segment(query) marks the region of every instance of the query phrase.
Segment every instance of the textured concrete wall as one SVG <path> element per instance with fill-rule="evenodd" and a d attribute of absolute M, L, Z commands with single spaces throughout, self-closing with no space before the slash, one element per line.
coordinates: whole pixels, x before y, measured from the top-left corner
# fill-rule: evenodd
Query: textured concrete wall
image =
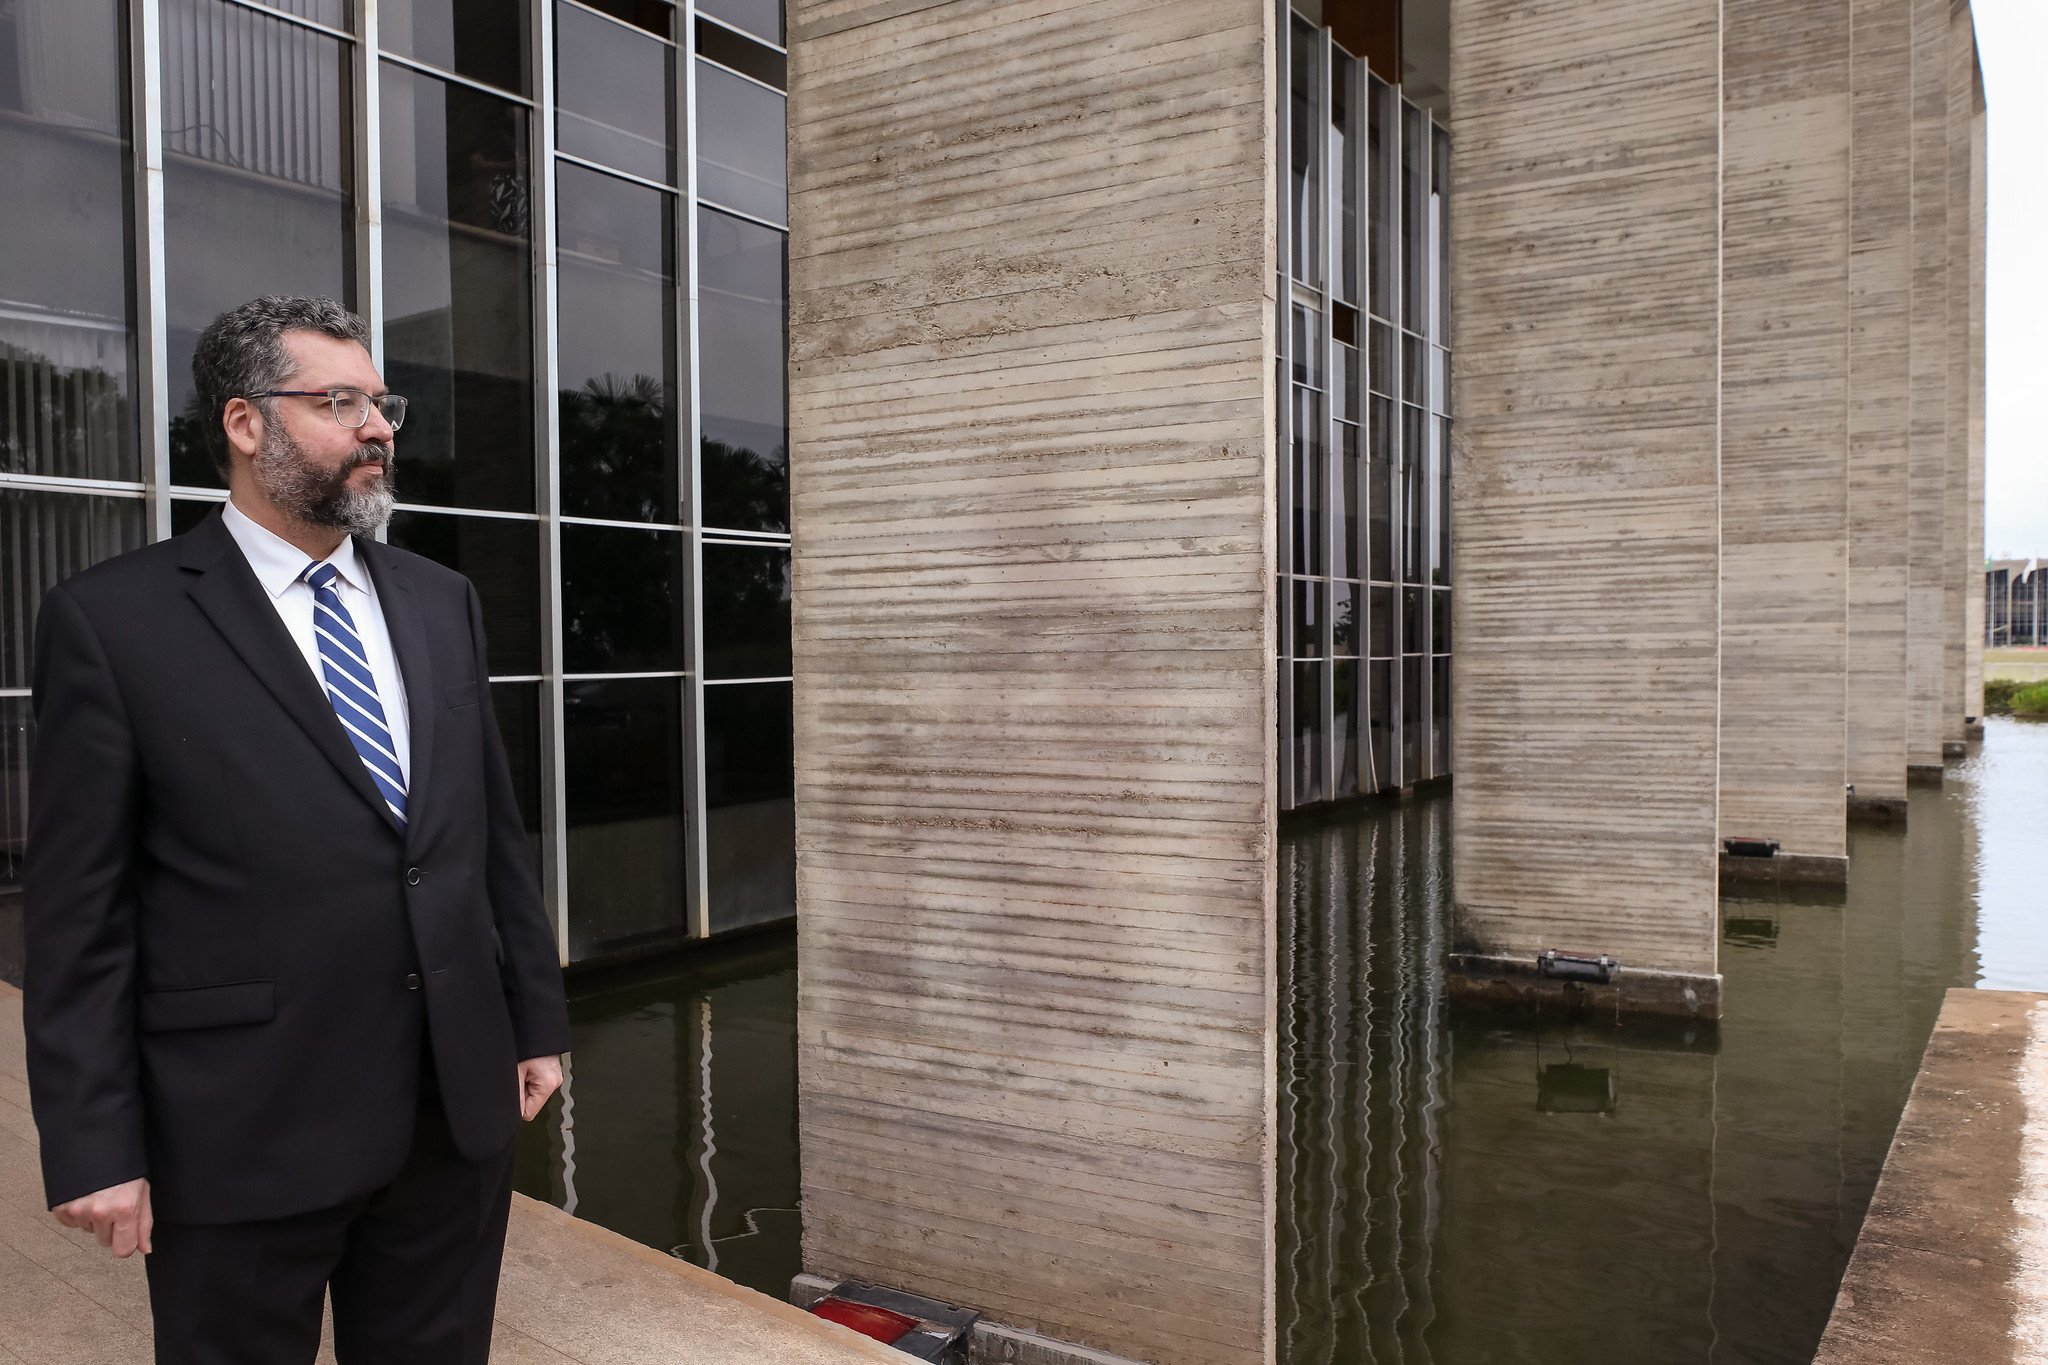
<path fill-rule="evenodd" d="M 1852 0 L 1854 119 L 1850 278 L 1851 396 L 1850 407 L 1848 770 L 1858 801 L 1895 807 L 1906 798 L 1907 664 L 1906 630 L 1910 350 L 1911 178 L 1911 0 Z"/>
<path fill-rule="evenodd" d="M 1908 509 L 1908 764 L 1926 773 L 1940 768 L 1945 727 L 1942 686 L 1944 591 L 1950 564 L 1944 545 L 1947 476 L 1948 240 L 1947 144 L 1949 0 L 1912 0 L 1912 148 L 1910 204 L 1912 240 L 1909 502 Z"/>
<path fill-rule="evenodd" d="M 1259 0 L 797 0 L 791 10 L 791 388 L 805 1263 L 976 1306 L 998 1321 L 1148 1360 L 1250 1363 L 1272 1359 L 1273 866 L 1273 10 Z"/>
<path fill-rule="evenodd" d="M 1522 955 L 1547 947 L 1616 954 L 1626 965 L 1710 975 L 1716 971 L 1716 845 L 1720 1 L 1451 0 L 1454 231 L 1451 258 L 1459 414 L 1454 436 L 1454 553 L 1460 576 L 1458 666 L 1454 671 L 1458 949 Z"/>
<path fill-rule="evenodd" d="M 1964 703 L 1969 646 L 1966 631 L 1970 593 L 1970 433 L 1968 396 L 1970 387 L 1971 128 L 1974 103 L 1975 52 L 1969 0 L 1949 0 L 1946 97 L 1947 213 L 1948 267 L 1944 501 L 1944 568 L 1942 604 L 1942 738 L 1950 747 L 1964 741 L 1965 716 L 1976 716 L 1977 708 Z M 1982 576 L 1982 551 L 1974 559 L 1976 575 Z"/>
<path fill-rule="evenodd" d="M 1983 677 L 1986 616 L 1985 541 L 1986 394 L 1985 353 L 1986 261 L 1988 197 L 1987 112 L 1982 72 L 1972 41 L 1972 60 L 1970 281 L 1970 377 L 1968 394 L 1969 434 L 1969 533 L 1967 575 L 1965 710 L 1967 717 L 1983 717 Z"/>
<path fill-rule="evenodd" d="M 1846 857 L 1849 282 L 1852 129 L 1851 10 L 1845 0 L 1724 0 L 1723 107 L 1722 309 L 1720 834 L 1777 840 L 1788 855 Z"/>

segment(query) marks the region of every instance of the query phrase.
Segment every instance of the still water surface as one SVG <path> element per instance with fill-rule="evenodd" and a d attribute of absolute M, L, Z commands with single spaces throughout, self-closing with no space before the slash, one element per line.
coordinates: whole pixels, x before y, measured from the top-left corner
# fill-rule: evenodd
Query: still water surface
<path fill-rule="evenodd" d="M 1725 900 L 1721 906 L 1725 1017 L 1718 1032 L 1643 1038 L 1596 1027 L 1505 1028 L 1447 1015 L 1440 969 L 1451 850 L 1448 796 L 1368 807 L 1342 819 L 1288 826 L 1281 847 L 1281 1358 L 1290 1365 L 1508 1365 L 1716 1365 L 1810 1361 L 1944 990 L 1952 985 L 2048 990 L 2048 836 L 2048 724 L 1990 719 L 1987 740 L 1936 789 L 1915 789 L 1906 829 L 1854 828 L 1848 891 Z M 794 941 L 786 935 L 580 986 L 572 1004 L 578 1034 L 569 1092 L 521 1140 L 520 1189 L 769 1293 L 783 1294 L 798 1265 Z"/>

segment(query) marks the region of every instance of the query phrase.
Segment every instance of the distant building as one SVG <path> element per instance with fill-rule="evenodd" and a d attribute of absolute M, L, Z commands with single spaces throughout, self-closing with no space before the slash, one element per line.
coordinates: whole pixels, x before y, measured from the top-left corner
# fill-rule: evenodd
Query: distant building
<path fill-rule="evenodd" d="M 2039 559 L 2003 559 L 1992 561 L 1986 570 L 1985 646 L 1991 648 L 2048 646 L 2048 565 Z"/>

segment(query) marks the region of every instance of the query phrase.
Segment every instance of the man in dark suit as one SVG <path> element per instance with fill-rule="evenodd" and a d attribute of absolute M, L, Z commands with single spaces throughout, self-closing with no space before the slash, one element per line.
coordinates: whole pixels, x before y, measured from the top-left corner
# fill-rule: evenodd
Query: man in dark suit
<path fill-rule="evenodd" d="M 405 413 L 372 364 L 365 324 L 330 300 L 261 298 L 221 316 L 201 336 L 193 367 L 231 499 L 189 533 L 97 565 L 50 590 L 38 618 L 34 687 L 37 719 L 26 875 L 28 1063 L 48 1201 L 62 1223 L 91 1229 L 118 1256 L 146 1253 L 158 1362 L 311 1362 L 317 1350 L 324 1290 L 331 1293 L 339 1358 L 377 1364 L 485 1361 L 509 1206 L 512 1137 L 558 1086 L 569 1035 L 556 940 L 539 893 L 492 708 L 478 596 L 463 576 L 371 539 L 392 507 L 392 438 Z"/>

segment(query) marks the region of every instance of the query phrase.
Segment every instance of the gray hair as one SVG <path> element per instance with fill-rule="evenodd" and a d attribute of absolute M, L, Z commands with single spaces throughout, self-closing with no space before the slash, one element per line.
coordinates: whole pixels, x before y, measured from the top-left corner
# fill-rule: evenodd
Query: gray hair
<path fill-rule="evenodd" d="M 261 296 L 217 316 L 198 338 L 192 361 L 196 405 L 203 417 L 202 426 L 213 461 L 225 480 L 231 468 L 223 422 L 226 402 L 272 389 L 289 379 L 297 364 L 281 338 L 289 331 L 305 331 L 356 342 L 369 350 L 372 336 L 365 321 L 328 297 Z"/>

